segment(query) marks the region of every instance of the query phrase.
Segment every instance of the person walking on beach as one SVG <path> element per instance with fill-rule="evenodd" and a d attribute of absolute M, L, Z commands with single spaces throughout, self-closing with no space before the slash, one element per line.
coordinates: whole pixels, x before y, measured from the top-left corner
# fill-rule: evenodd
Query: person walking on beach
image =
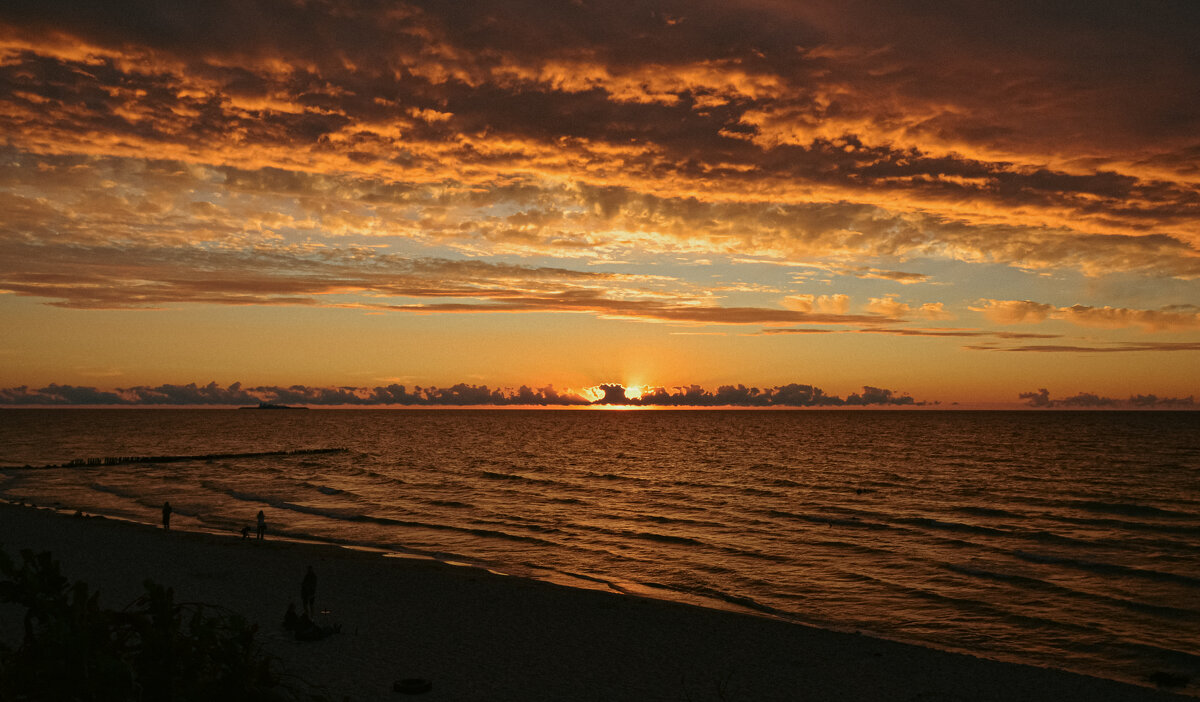
<path fill-rule="evenodd" d="M 257 540 L 263 540 L 266 532 L 266 524 L 264 511 L 260 510 L 257 515 Z"/>
<path fill-rule="evenodd" d="M 315 594 L 317 583 L 317 577 L 312 566 L 309 565 L 302 581 L 301 588 L 302 603 L 304 615 L 310 619 L 314 618 L 315 612 L 314 613 Z"/>
<path fill-rule="evenodd" d="M 168 501 L 164 501 L 162 508 L 162 521 L 164 530 L 169 530 L 170 526 L 170 520 L 173 509 Z"/>

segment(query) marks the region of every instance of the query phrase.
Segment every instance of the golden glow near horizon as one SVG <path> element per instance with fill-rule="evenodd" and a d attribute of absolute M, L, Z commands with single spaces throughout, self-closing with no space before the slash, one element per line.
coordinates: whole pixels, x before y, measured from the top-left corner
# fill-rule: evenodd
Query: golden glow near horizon
<path fill-rule="evenodd" d="M 377 7 L 350 2 L 126 7 L 66 0 L 0 8 L 0 324 L 0 404 L 178 400 L 179 404 L 291 396 L 316 402 L 447 401 L 498 398 L 618 400 L 600 387 L 619 383 L 630 402 L 672 394 L 715 401 L 815 403 L 829 396 L 885 405 L 902 396 L 930 402 L 1182 406 L 1200 393 L 1200 68 L 1193 46 L 1200 11 L 1185 3 L 1139 7 L 1099 1 L 1083 15 L 1048 15 L 1038 3 L 954 3 L 920 11 L 882 2 L 718 3 L 665 12 L 655 3 L 541 5 L 413 2 Z"/>

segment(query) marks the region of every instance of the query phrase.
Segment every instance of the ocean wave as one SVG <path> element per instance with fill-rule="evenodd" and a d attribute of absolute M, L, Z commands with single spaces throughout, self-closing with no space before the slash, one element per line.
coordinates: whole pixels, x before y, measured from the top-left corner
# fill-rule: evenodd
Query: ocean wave
<path fill-rule="evenodd" d="M 1034 494 L 1011 494 L 1006 497 L 1008 500 L 1055 510 L 1043 516 L 1066 520 L 1095 520 L 1101 524 L 1128 525 L 1132 528 L 1169 528 L 1175 525 L 1169 523 L 1174 520 L 1189 520 L 1200 523 L 1200 512 L 1164 508 L 1135 503 L 1057 498 Z M 1075 510 L 1079 512 L 1163 520 L 1150 522 L 1098 517 L 1083 517 L 1062 513 L 1066 510 Z"/>
<path fill-rule="evenodd" d="M 1089 511 L 1116 514 L 1125 516 L 1182 519 L 1199 519 L 1200 515 L 1165 509 L 1148 505 L 1130 503 L 1089 500 L 1078 501 L 1072 500 L 1059 501 L 1058 505 Z"/>
<path fill-rule="evenodd" d="M 635 520 L 661 524 L 676 524 L 707 527 L 723 527 L 728 525 L 717 522 L 707 521 L 678 517 L 671 517 L 655 514 L 640 513 L 631 516 Z"/>
<path fill-rule="evenodd" d="M 144 495 L 144 491 L 132 490 L 126 489 L 97 482 L 93 482 L 88 485 L 88 488 L 94 491 L 115 495 L 137 501 Z"/>
<path fill-rule="evenodd" d="M 639 531 L 630 530 L 622 532 L 622 535 L 637 539 L 655 541 L 665 543 L 680 544 L 698 546 L 706 546 L 707 544 L 700 540 L 692 537 L 667 534 L 663 534 L 655 532 Z"/>
<path fill-rule="evenodd" d="M 339 469 L 339 471 L 351 476 L 362 476 L 371 478 L 382 481 L 394 482 L 398 484 L 406 484 L 406 482 L 397 476 L 383 473 L 353 463 Z"/>
<path fill-rule="evenodd" d="M 1200 578 L 1176 573 L 1127 566 L 1099 561 L 1093 561 L 1066 556 L 1045 554 L 1016 550 L 1011 553 L 1022 559 L 1030 562 L 1070 567 L 1091 572 L 1109 575 L 1119 575 L 1187 585 L 1200 588 Z"/>
<path fill-rule="evenodd" d="M 624 482 L 640 484 L 650 483 L 651 481 L 647 479 L 634 476 L 630 476 L 607 472 L 584 472 L 583 477 L 609 481 Z"/>
<path fill-rule="evenodd" d="M 896 556 L 893 551 L 883 548 L 876 547 L 865 544 L 848 541 L 832 539 L 814 539 L 807 542 L 813 545 L 818 546 L 830 547 L 837 551 L 850 551 L 873 556 L 884 556 L 889 557 Z"/>
<path fill-rule="evenodd" d="M 780 478 L 776 478 L 766 481 L 766 484 L 775 487 L 800 487 L 798 488 L 807 487 L 803 484 L 790 479 Z"/>
<path fill-rule="evenodd" d="M 452 500 L 430 499 L 427 503 L 435 506 L 465 509 L 474 508 L 473 504 Z"/>
<path fill-rule="evenodd" d="M 1026 516 L 1013 512 L 992 507 L 987 507 L 972 505 L 962 505 L 953 507 L 954 511 L 976 516 L 993 517 L 1011 520 L 1023 520 L 1028 518 Z"/>
<path fill-rule="evenodd" d="M 313 483 L 306 481 L 302 481 L 298 484 L 304 487 L 319 492 L 326 495 L 339 495 L 348 494 L 353 495 L 353 493 L 349 493 L 345 490 L 324 485 Z"/>
<path fill-rule="evenodd" d="M 709 599 L 723 602 L 756 612 L 784 618 L 794 616 L 794 613 L 765 604 L 754 598 L 746 595 L 740 595 L 709 587 L 677 587 L 673 588 L 667 587 L 683 593 L 695 595 Z"/>
<path fill-rule="evenodd" d="M 1135 652 L 1146 658 L 1159 662 L 1161 667 L 1170 669 L 1194 671 L 1193 674 L 1200 674 L 1200 656 L 1195 649 L 1185 650 L 1150 643 L 1132 642 L 1121 647 L 1131 653 Z"/>
<path fill-rule="evenodd" d="M 761 510 L 763 514 L 775 518 L 780 518 L 799 521 L 826 526 L 840 526 L 860 528 L 875 530 L 885 530 L 895 528 L 889 525 L 879 522 L 862 520 L 856 517 L 850 518 L 835 517 L 824 514 L 806 514 L 773 509 L 768 510 Z"/>
<path fill-rule="evenodd" d="M 483 525 L 489 527 L 497 527 L 501 528 L 512 527 L 534 531 L 539 533 L 550 534 L 565 533 L 560 528 L 544 524 L 531 520 L 521 520 L 522 523 L 514 523 L 515 520 L 498 520 L 472 519 L 468 523 L 475 525 Z"/>
<path fill-rule="evenodd" d="M 1023 629 L 1033 628 L 1055 632 L 1072 631 L 1082 633 L 1095 634 L 1099 632 L 1097 625 L 1069 620 L 1044 617 L 1033 612 L 1015 609 L 1009 605 L 973 597 L 966 597 L 950 593 L 932 586 L 919 586 L 906 584 L 890 578 L 858 572 L 854 574 L 861 580 L 884 588 L 902 593 L 907 596 L 939 605 L 952 605 L 954 611 L 971 619 L 985 614 L 993 618 L 1004 620 Z"/>
<path fill-rule="evenodd" d="M 1175 620 L 1200 622 L 1200 610 L 1187 609 L 1108 595 L 1066 586 L 1039 578 L 1013 573 L 1000 572 L 992 569 L 951 563 L 941 563 L 940 566 L 948 570 L 972 577 L 982 578 L 1014 584 L 1026 589 L 1051 592 L 1070 599 L 1082 599 L 1143 614 L 1149 614 Z"/>
<path fill-rule="evenodd" d="M 1107 518 L 1101 518 L 1075 517 L 1067 515 L 1046 515 L 1056 521 L 1071 524 L 1094 527 L 1102 527 L 1115 533 L 1146 532 L 1192 536 L 1200 536 L 1200 524 L 1182 524 L 1137 522 Z"/>
<path fill-rule="evenodd" d="M 967 532 L 991 536 L 1012 537 L 1015 533 L 1010 530 L 1001 529 L 973 524 L 958 522 L 953 522 L 927 517 L 903 517 L 894 519 L 895 523 L 952 531 Z"/>
<path fill-rule="evenodd" d="M 755 471 L 786 471 L 790 470 L 788 466 L 769 462 L 759 462 L 750 465 L 748 470 Z"/>
<path fill-rule="evenodd" d="M 790 563 L 794 562 L 794 557 L 768 553 L 762 551 L 752 550 L 731 546 L 724 546 L 719 549 L 728 554 L 738 556 L 777 563 Z"/>
<path fill-rule="evenodd" d="M 161 506 L 160 502 L 141 491 L 93 482 L 88 485 L 91 490 L 121 498 L 144 509 L 131 512 L 125 511 L 129 508 L 128 504 L 121 506 L 109 504 L 101 505 L 88 511 L 103 513 L 111 511 L 135 521 L 144 521 L 147 514 L 155 515 Z M 200 516 L 194 511 L 189 509 L 177 501 L 173 508 L 173 513 L 183 516 L 194 517 Z"/>
<path fill-rule="evenodd" d="M 459 530 L 473 535 L 478 536 L 530 543 L 553 547 L 561 545 L 555 542 L 531 536 L 511 533 L 499 530 L 478 528 L 466 528 L 450 527 L 448 528 Z M 442 528 L 446 528 L 443 524 Z"/>
<path fill-rule="evenodd" d="M 484 470 L 478 472 L 482 477 L 493 480 L 511 481 L 532 484 L 563 487 L 571 487 L 569 483 L 565 483 L 561 481 L 544 478 L 536 478 L 517 474 L 498 472 Z"/>
<path fill-rule="evenodd" d="M 779 491 L 753 487 L 751 486 L 747 486 L 739 489 L 738 492 L 744 495 L 763 496 L 772 497 L 779 497 L 783 495 Z"/>
<path fill-rule="evenodd" d="M 480 536 L 533 543 L 557 547 L 559 544 L 532 536 L 507 532 L 497 529 L 490 529 L 446 524 L 437 522 L 403 519 L 321 507 L 315 507 L 285 501 L 272 503 L 273 507 L 309 515 L 347 522 L 368 523 L 394 527 L 417 528 L 457 532 Z"/>
<path fill-rule="evenodd" d="M 616 528 L 608 527 L 596 524 L 571 524 L 568 531 L 583 531 L 611 536 L 620 539 L 633 539 L 641 541 L 649 541 L 694 546 L 708 546 L 702 541 L 693 537 L 665 534 L 655 532 Z M 611 519 L 619 521 L 621 517 L 614 515 L 608 515 Z"/>
<path fill-rule="evenodd" d="M 545 499 L 551 502 L 562 504 L 576 505 L 587 504 L 587 501 L 578 498 L 570 497 L 551 496 Z"/>
<path fill-rule="evenodd" d="M 202 481 L 202 486 L 206 488 L 220 493 L 239 501 L 260 504 L 270 506 L 277 506 L 282 503 L 272 496 L 233 488 L 211 481 Z"/>

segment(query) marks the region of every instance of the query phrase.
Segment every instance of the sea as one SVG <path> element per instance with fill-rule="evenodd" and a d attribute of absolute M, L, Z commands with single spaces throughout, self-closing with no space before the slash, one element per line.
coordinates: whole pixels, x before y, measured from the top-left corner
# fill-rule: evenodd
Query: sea
<path fill-rule="evenodd" d="M 679 601 L 1146 685 L 1167 680 L 1178 692 L 1200 696 L 1200 412 L 1038 411 L 620 410 L 417 409 L 266 411 L 219 409 L 0 409 L 0 499 L 154 524 L 168 499 L 175 510 L 171 528 L 237 534 L 264 510 L 269 537 L 324 542 L 473 566 L 573 586 Z"/>

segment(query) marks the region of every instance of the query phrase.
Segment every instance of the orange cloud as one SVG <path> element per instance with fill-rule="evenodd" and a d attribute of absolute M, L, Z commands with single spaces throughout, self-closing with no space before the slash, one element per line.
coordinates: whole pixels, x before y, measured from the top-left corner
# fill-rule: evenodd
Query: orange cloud
<path fill-rule="evenodd" d="M 914 307 L 908 303 L 900 302 L 897 295 L 886 295 L 879 298 L 870 298 L 866 308 L 868 312 L 893 317 L 914 316 L 922 319 L 937 320 L 953 319 L 954 315 L 944 310 L 944 303 L 923 303 L 918 307 Z"/>
<path fill-rule="evenodd" d="M 1063 335 L 1055 334 L 1021 333 L 972 329 L 936 328 L 901 328 L 879 327 L 852 329 L 790 328 L 767 327 L 760 332 L 765 335 L 780 335 L 826 333 L 855 333 L 915 337 L 971 338 L 986 337 L 1001 339 L 1042 339 L 1059 338 Z M 971 347 L 975 348 L 994 348 L 992 347 Z"/>
<path fill-rule="evenodd" d="M 937 256 L 1039 269 L 1070 266 L 1091 275 L 1130 270 L 1188 278 L 1200 275 L 1196 249 L 1197 181 L 1187 167 L 1198 111 L 1166 99 L 1172 55 L 1185 67 L 1190 54 L 1174 23 L 1152 12 L 1130 19 L 1160 28 L 1153 52 L 1137 82 L 1118 72 L 1094 87 L 1055 83 L 1075 59 L 1034 50 L 1014 61 L 1003 42 L 982 42 L 963 53 L 952 32 L 930 37 L 927 23 L 896 7 L 872 7 L 887 31 L 844 20 L 852 10 L 706 6 L 669 22 L 637 5 L 603 13 L 581 6 L 554 12 L 510 7 L 508 17 L 480 7 L 476 24 L 441 6 L 413 3 L 400 12 L 344 7 L 329 13 L 316 6 L 261 7 L 262 19 L 295 30 L 263 34 L 243 11 L 194 10 L 189 33 L 153 13 L 138 22 L 90 22 L 110 9 L 73 12 L 70 2 L 53 2 L 24 15 L 0 13 L 4 45 L 1 69 L 12 88 L 0 102 L 0 122 L 16 148 L 32 154 L 166 158 L 203 167 L 262 169 L 429 187 L 429 191 L 468 193 L 517 185 L 547 192 L 567 231 L 560 237 L 552 224 L 484 221 L 453 208 L 422 207 L 414 221 L 434 227 L 385 228 L 370 217 L 329 217 L 335 231 L 372 229 L 389 236 L 472 235 L 520 254 L 575 247 L 635 245 L 784 256 Z M 923 275 L 850 264 L 845 275 L 922 282 Z M 588 211 L 598 188 L 627 193 L 618 211 Z M 1057 134 L 1083 116 L 1111 121 L 1085 138 Z M 1020 123 L 1005 109 L 1012 86 L 1026 86 Z M 1153 140 L 1135 125 L 1154 114 Z M 961 8 L 963 26 L 984 20 Z"/>
<path fill-rule="evenodd" d="M 850 297 L 844 294 L 822 295 L 802 294 L 785 297 L 782 303 L 786 308 L 804 312 L 810 312 L 816 310 L 822 313 L 833 314 L 845 314 L 849 311 L 850 303 Z"/>
<path fill-rule="evenodd" d="M 1107 345 L 1030 345 L 1010 347 L 982 346 L 964 346 L 965 350 L 1039 353 L 1125 353 L 1148 352 L 1179 352 L 1200 351 L 1200 342 L 1147 342 L 1121 343 L 1117 342 Z"/>
<path fill-rule="evenodd" d="M 1122 308 L 1076 305 L 1068 307 L 1055 307 L 1051 305 L 1029 301 L 995 300 L 988 299 L 975 306 L 970 306 L 971 310 L 983 313 L 990 320 L 1002 324 L 1039 323 L 1049 319 L 1064 320 L 1080 326 L 1114 329 L 1133 327 L 1140 327 L 1147 331 L 1192 331 L 1200 329 L 1200 308 L 1193 305 L 1178 305 L 1155 310 L 1142 310 Z"/>

